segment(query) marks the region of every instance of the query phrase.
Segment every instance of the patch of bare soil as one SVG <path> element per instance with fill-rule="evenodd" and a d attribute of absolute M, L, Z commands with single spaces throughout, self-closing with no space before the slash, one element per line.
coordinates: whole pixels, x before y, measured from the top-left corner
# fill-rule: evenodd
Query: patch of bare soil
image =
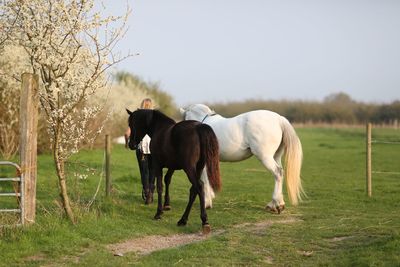
<path fill-rule="evenodd" d="M 121 256 L 126 253 L 135 252 L 141 255 L 149 254 L 155 251 L 161 250 L 167 248 L 171 248 L 180 246 L 204 240 L 210 237 L 221 233 L 221 231 L 215 231 L 215 233 L 204 235 L 200 233 L 188 234 L 179 234 L 167 236 L 163 236 L 157 235 L 148 236 L 127 240 L 123 242 L 109 245 L 106 247 L 110 250 L 117 256 Z"/>
<path fill-rule="evenodd" d="M 297 251 L 297 253 L 303 256 L 307 257 L 311 257 L 313 255 L 314 251 L 304 251 L 302 250 L 300 251 L 301 250 Z"/>
<path fill-rule="evenodd" d="M 82 257 L 86 254 L 90 252 L 90 248 L 85 248 L 78 253 L 74 255 L 71 255 L 65 256 L 60 259 L 53 260 L 51 259 L 43 253 L 35 254 L 37 255 L 29 256 L 24 258 L 24 263 L 28 263 L 33 264 L 36 266 L 35 264 L 40 264 L 37 266 L 46 267 L 51 267 L 68 266 L 72 263 L 75 264 L 79 264 Z M 42 261 L 44 262 L 42 263 L 38 263 Z"/>
<path fill-rule="evenodd" d="M 140 255 L 146 255 L 159 250 L 181 246 L 205 240 L 213 236 L 219 235 L 225 232 L 227 230 L 216 230 L 210 234 L 204 235 L 200 233 L 188 234 L 179 234 L 166 236 L 156 235 L 148 236 L 127 240 L 123 242 L 108 245 L 107 248 L 116 256 L 122 256 L 126 253 L 134 252 Z M 284 219 L 276 221 L 268 220 L 255 223 L 246 223 L 233 226 L 233 228 L 243 228 L 257 234 L 263 231 L 274 224 L 285 224 L 298 222 L 300 220 L 293 218 Z"/>
<path fill-rule="evenodd" d="M 29 256 L 25 258 L 24 259 L 25 262 L 32 262 L 41 261 L 46 259 L 46 256 L 42 253 L 40 253 L 35 255 Z"/>
<path fill-rule="evenodd" d="M 334 242 L 340 242 L 344 240 L 353 238 L 353 236 L 342 236 L 340 237 L 335 237 L 329 240 L 329 241 Z"/>
<path fill-rule="evenodd" d="M 257 234 L 262 232 L 266 229 L 270 227 L 274 224 L 286 224 L 298 222 L 301 220 L 294 218 L 289 218 L 287 219 L 279 220 L 277 221 L 267 220 L 255 223 L 245 223 L 233 226 L 233 228 L 245 228 L 251 232 L 255 233 Z"/>
<path fill-rule="evenodd" d="M 264 260 L 265 263 L 271 265 L 275 262 L 274 261 L 272 257 L 270 256 L 266 256 Z"/>

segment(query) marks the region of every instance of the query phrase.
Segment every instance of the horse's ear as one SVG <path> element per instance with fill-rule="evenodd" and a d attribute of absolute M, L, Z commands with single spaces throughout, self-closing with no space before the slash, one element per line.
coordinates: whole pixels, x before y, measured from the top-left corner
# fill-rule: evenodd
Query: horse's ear
<path fill-rule="evenodd" d="M 186 111 L 185 108 L 180 108 L 179 110 L 182 116 Z"/>
<path fill-rule="evenodd" d="M 132 114 L 132 112 L 126 108 L 127 113 L 130 115 Z"/>

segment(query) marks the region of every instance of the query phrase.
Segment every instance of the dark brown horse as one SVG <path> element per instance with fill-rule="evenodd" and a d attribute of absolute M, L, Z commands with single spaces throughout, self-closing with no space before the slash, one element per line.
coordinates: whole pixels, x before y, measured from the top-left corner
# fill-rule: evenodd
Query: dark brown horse
<path fill-rule="evenodd" d="M 133 112 L 127 110 L 129 117 L 129 126 L 131 129 L 131 134 L 129 138 L 129 147 L 133 150 L 147 133 L 151 138 L 150 148 L 152 155 L 152 166 L 157 182 L 158 203 L 157 212 L 154 218 L 160 219 L 163 211 L 162 206 L 162 169 L 167 168 L 170 170 L 184 170 L 191 184 L 189 201 L 182 217 L 178 222 L 178 226 L 183 226 L 187 224 L 189 214 L 193 203 L 197 195 L 199 195 L 201 216 L 202 224 L 204 233 L 208 233 L 211 229 L 208 223 L 205 205 L 205 192 L 209 194 L 210 190 L 204 190 L 206 185 L 210 185 L 213 190 L 220 191 L 221 185 L 219 166 L 219 151 L 217 139 L 212 129 L 208 125 L 195 121 L 184 121 L 177 123 L 159 111 L 155 110 L 150 110 L 140 109 Z M 208 177 L 208 181 L 201 180 L 201 177 Z M 207 175 L 202 175 L 202 173 L 206 169 Z"/>

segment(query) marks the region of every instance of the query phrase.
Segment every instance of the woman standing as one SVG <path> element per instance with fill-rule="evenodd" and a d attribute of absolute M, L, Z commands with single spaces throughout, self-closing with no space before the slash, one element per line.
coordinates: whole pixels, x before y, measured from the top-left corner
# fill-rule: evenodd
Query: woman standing
<path fill-rule="evenodd" d="M 141 177 L 142 187 L 143 185 L 142 192 L 142 197 L 146 204 L 153 202 L 154 184 L 155 181 L 152 167 L 150 145 L 151 138 L 146 134 L 139 144 L 136 150 L 136 155 L 138 162 Z M 142 100 L 140 107 L 140 109 L 153 109 L 152 99 L 147 98 Z M 128 147 L 128 143 L 129 137 L 131 133 L 129 126 L 125 134 L 125 146 Z"/>

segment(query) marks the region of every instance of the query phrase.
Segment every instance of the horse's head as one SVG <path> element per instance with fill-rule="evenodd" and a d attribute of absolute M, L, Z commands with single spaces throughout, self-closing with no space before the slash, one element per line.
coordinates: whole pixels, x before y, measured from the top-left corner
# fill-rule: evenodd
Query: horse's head
<path fill-rule="evenodd" d="M 184 120 L 190 120 L 203 121 L 206 116 L 214 115 L 216 113 L 207 106 L 203 104 L 194 104 L 192 105 L 191 105 L 186 108 L 182 108 L 180 109 L 181 115 L 182 115 Z"/>
<path fill-rule="evenodd" d="M 128 143 L 129 147 L 131 150 L 135 150 L 140 142 L 143 138 L 145 135 L 149 133 L 149 129 L 153 114 L 153 110 L 143 109 L 139 109 L 133 112 L 129 111 L 131 110 L 126 109 L 126 110 L 129 115 L 128 123 L 130 128 L 130 134 Z"/>

